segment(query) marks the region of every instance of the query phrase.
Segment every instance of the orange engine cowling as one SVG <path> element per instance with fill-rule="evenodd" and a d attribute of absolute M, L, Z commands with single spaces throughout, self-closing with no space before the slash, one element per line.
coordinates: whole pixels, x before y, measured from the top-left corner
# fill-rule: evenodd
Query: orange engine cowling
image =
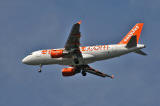
<path fill-rule="evenodd" d="M 51 57 L 54 58 L 59 58 L 63 56 L 63 50 L 51 50 Z"/>
<path fill-rule="evenodd" d="M 62 71 L 62 75 L 65 76 L 72 76 L 76 74 L 76 72 L 74 67 L 70 67 L 68 68 L 63 68 Z"/>

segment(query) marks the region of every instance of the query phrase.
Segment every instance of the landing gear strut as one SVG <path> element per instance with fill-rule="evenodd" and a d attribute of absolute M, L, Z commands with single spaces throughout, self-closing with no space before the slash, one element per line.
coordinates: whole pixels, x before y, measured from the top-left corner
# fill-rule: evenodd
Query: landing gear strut
<path fill-rule="evenodd" d="M 86 76 L 87 73 L 84 71 L 82 71 L 82 76 Z"/>
<path fill-rule="evenodd" d="M 43 71 L 41 70 L 42 66 L 40 63 L 40 69 L 37 71 L 39 72 Z"/>
<path fill-rule="evenodd" d="M 75 64 L 79 64 L 79 60 L 75 58 L 74 61 Z"/>

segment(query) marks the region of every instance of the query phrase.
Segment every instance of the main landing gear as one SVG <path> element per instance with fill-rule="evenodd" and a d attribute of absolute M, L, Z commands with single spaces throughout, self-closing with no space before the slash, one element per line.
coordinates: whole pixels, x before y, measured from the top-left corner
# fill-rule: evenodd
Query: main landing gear
<path fill-rule="evenodd" d="M 80 56 L 76 55 L 72 55 L 74 56 L 72 57 L 75 64 L 79 64 L 79 60 L 78 57 Z"/>
<path fill-rule="evenodd" d="M 42 65 L 40 63 L 40 69 L 38 71 L 39 72 L 43 71 L 41 69 L 42 69 Z"/>
<path fill-rule="evenodd" d="M 76 58 L 75 57 L 74 62 L 75 64 L 79 64 L 79 60 Z"/>
<path fill-rule="evenodd" d="M 82 76 L 86 76 L 87 74 L 83 69 L 82 74 Z"/>

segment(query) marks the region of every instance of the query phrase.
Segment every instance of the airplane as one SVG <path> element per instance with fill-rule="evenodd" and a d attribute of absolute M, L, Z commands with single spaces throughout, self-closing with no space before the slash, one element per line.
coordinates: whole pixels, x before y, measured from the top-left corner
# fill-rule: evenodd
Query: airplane
<path fill-rule="evenodd" d="M 22 61 L 22 63 L 29 65 L 39 65 L 40 67 L 41 68 L 37 71 L 41 73 L 42 66 L 45 65 L 56 64 L 63 65 L 67 65 L 70 67 L 66 68 L 62 68 L 62 75 L 65 76 L 72 76 L 76 74 L 81 73 L 83 77 L 84 76 L 88 73 L 102 77 L 108 77 L 113 79 L 115 75 L 109 75 L 101 72 L 89 66 L 88 64 L 98 61 L 112 58 L 117 57 L 133 52 L 142 55 L 148 55 L 140 49 L 145 48 L 145 44 L 140 44 L 138 43 L 142 29 L 144 23 L 137 23 L 128 33 L 119 43 L 110 45 L 104 45 L 88 46 L 80 47 L 80 39 L 81 35 L 80 28 L 81 20 L 73 25 L 71 31 L 67 40 L 64 47 L 65 48 L 51 49 L 34 51 L 29 55 L 25 57 Z"/>

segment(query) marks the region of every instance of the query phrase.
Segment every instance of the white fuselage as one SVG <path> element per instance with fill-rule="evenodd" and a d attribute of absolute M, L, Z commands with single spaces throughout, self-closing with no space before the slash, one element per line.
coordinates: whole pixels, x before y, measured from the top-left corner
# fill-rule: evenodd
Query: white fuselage
<path fill-rule="evenodd" d="M 83 58 L 84 59 L 79 61 L 81 61 L 79 64 L 79 65 L 93 63 L 93 62 L 102 60 L 116 57 L 132 52 L 137 51 L 135 50 L 141 49 L 145 47 L 143 44 L 137 44 L 137 47 L 127 48 L 126 49 L 126 44 L 116 44 L 114 45 L 104 45 L 92 46 L 80 47 L 80 51 L 81 51 Z M 42 50 L 38 50 L 40 51 L 36 51 L 25 57 L 22 61 L 24 63 L 30 65 L 47 65 L 52 64 L 69 65 L 73 65 L 71 66 L 78 65 L 74 63 L 72 58 L 62 58 L 64 57 L 56 58 L 52 58 L 50 54 L 49 53 L 43 54 L 42 55 Z"/>

